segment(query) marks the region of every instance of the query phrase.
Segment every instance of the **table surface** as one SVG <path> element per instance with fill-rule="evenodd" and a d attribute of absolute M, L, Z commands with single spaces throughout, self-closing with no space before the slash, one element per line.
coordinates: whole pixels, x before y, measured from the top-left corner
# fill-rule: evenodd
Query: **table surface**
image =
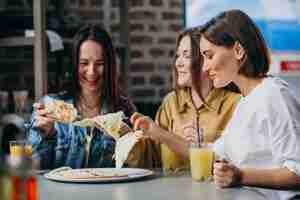
<path fill-rule="evenodd" d="M 174 200 L 183 200 L 187 199 L 194 200 L 241 200 L 265 200 L 264 196 L 254 190 L 237 188 L 231 189 L 223 189 L 217 188 L 212 182 L 198 182 L 192 181 L 190 175 L 183 175 L 179 176 L 156 176 L 140 180 L 117 183 L 95 183 L 91 184 L 85 183 L 68 183 L 56 182 L 45 179 L 43 176 L 38 176 L 39 194 L 39 200 L 56 200 L 60 199 L 69 200 L 97 200 L 101 199 L 114 200 L 158 200 L 162 199 L 163 200 L 169 199 Z"/>

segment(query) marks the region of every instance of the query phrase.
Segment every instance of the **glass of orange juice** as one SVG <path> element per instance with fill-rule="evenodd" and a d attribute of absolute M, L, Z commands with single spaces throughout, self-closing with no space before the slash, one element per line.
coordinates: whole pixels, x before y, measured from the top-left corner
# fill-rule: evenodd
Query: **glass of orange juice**
<path fill-rule="evenodd" d="M 181 166 L 181 161 L 177 154 L 170 149 L 169 148 L 167 145 L 163 144 L 161 144 L 161 156 L 163 168 L 164 173 L 166 174 L 170 174 L 174 172 L 177 168 Z"/>
<path fill-rule="evenodd" d="M 204 144 L 202 144 L 200 148 L 200 146 L 194 146 L 190 147 L 190 152 L 189 150 L 190 156 L 190 167 L 191 171 L 192 179 L 196 181 L 208 181 L 212 180 L 212 173 L 214 158 L 214 153 L 211 148 Z"/>
<path fill-rule="evenodd" d="M 10 141 L 10 156 L 13 158 L 21 156 L 27 156 L 31 157 L 32 155 L 32 148 L 31 144 L 30 144 L 25 140 L 12 140 L 14 141 Z"/>

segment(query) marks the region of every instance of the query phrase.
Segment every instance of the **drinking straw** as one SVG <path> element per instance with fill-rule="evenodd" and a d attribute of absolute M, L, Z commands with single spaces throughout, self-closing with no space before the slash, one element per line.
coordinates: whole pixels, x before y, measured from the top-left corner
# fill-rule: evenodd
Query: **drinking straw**
<path fill-rule="evenodd" d="M 198 121 L 199 121 L 199 116 L 197 115 L 196 121 L 197 135 L 197 142 L 199 146 L 200 147 L 201 147 L 202 139 L 203 141 L 202 134 L 202 130 L 200 135 L 200 129 Z"/>

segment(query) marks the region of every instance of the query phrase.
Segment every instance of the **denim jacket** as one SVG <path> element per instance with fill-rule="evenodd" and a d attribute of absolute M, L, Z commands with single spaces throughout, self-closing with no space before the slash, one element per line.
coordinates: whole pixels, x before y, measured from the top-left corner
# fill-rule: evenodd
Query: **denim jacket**
<path fill-rule="evenodd" d="M 53 137 L 45 139 L 42 138 L 43 132 L 35 127 L 35 118 L 36 114 L 34 111 L 31 118 L 32 127 L 29 132 L 28 140 L 32 144 L 33 150 L 33 159 L 40 159 L 40 169 L 50 169 L 64 166 L 68 166 L 75 169 L 78 168 L 89 167 L 93 168 L 98 167 L 114 167 L 114 162 L 112 158 L 113 154 L 114 154 L 115 142 L 113 138 L 104 134 L 98 129 L 93 129 L 92 138 L 90 146 L 90 151 L 88 160 L 86 162 L 86 151 L 85 147 L 86 141 L 86 128 L 75 126 L 71 124 L 67 124 L 56 122 L 54 123 L 55 133 Z M 123 111 L 128 118 L 135 111 L 135 107 L 129 100 L 122 97 L 122 102 L 117 109 Z M 74 98 L 66 98 L 62 99 L 59 95 L 51 96 L 49 95 L 42 97 L 41 102 L 45 103 L 54 99 L 58 99 L 63 100 L 68 103 L 74 104 Z M 101 110 L 101 114 L 107 113 L 107 106 L 104 105 Z"/>

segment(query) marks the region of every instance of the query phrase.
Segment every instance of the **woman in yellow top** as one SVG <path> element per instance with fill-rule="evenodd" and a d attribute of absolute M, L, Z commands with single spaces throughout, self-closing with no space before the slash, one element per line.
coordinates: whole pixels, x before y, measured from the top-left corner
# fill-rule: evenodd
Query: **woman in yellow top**
<path fill-rule="evenodd" d="M 185 132 L 188 133 L 190 128 L 193 123 L 197 123 L 203 130 L 204 137 L 204 141 L 211 142 L 215 141 L 220 135 L 231 117 L 236 104 L 240 98 L 240 94 L 230 91 L 229 88 L 222 88 L 218 89 L 214 88 L 212 82 L 205 73 L 202 73 L 202 66 L 203 58 L 200 53 L 199 45 L 200 39 L 200 31 L 194 28 L 183 32 L 178 37 L 176 47 L 176 55 L 174 61 L 174 68 L 173 79 L 175 83 L 175 90 L 171 92 L 164 98 L 163 102 L 158 111 L 156 117 L 156 123 L 165 131 L 159 130 L 157 126 L 154 131 L 148 131 L 150 138 L 161 144 L 161 152 L 162 164 L 165 171 L 170 171 L 189 168 L 188 151 L 188 143 L 185 137 Z M 139 119 L 132 122 L 144 121 L 140 119 L 145 119 L 149 122 L 153 121 L 149 118 L 138 117 Z M 134 124 L 138 126 L 139 122 Z M 154 127 L 154 123 L 150 123 Z"/>

